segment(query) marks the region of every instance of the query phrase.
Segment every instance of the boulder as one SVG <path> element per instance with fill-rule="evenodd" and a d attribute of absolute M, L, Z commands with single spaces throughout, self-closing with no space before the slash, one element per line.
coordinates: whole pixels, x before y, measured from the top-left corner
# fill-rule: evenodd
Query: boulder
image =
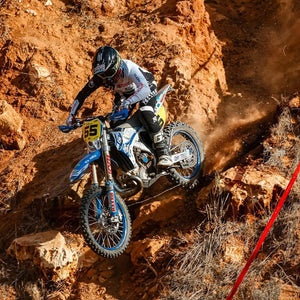
<path fill-rule="evenodd" d="M 42 66 L 35 62 L 31 62 L 28 67 L 29 69 L 29 76 L 30 74 L 29 80 L 30 84 L 35 85 L 39 85 L 46 82 L 50 82 L 51 80 L 50 72 L 46 67 Z"/>
<path fill-rule="evenodd" d="M 42 232 L 23 236 L 14 240 L 8 249 L 8 254 L 15 257 L 21 263 L 31 262 L 36 266 L 40 268 L 43 273 L 48 277 L 50 274 L 52 281 L 57 281 L 64 280 L 74 273 L 77 267 L 78 261 L 78 254 L 68 246 L 65 239 L 59 231 L 49 231 L 47 232 Z"/>
<path fill-rule="evenodd" d="M 208 200 L 208 192 L 217 188 L 218 193 L 211 193 L 212 196 L 226 192 L 231 194 L 231 203 L 234 216 L 235 216 L 241 212 L 241 208 L 244 208 L 242 214 L 257 212 L 262 209 L 269 207 L 272 200 L 276 201 L 279 195 L 288 185 L 288 180 L 272 168 L 267 166 L 259 167 L 249 165 L 242 167 L 239 166 L 231 168 L 224 172 L 207 187 L 200 192 L 196 201 L 199 208 Z"/>
<path fill-rule="evenodd" d="M 8 254 L 15 257 L 21 263 L 29 263 L 41 269 L 42 273 L 53 281 L 68 280 L 73 281 L 75 273 L 80 269 L 85 269 L 91 267 L 99 258 L 85 243 L 81 235 L 69 234 L 69 236 L 63 236 L 59 231 L 46 231 L 48 232 L 43 232 L 31 234 L 15 239 L 7 250 Z"/>
<path fill-rule="evenodd" d="M 17 149 L 21 150 L 25 147 L 26 142 L 22 134 L 21 129 L 23 122 L 22 118 L 20 116 L 11 105 L 4 100 L 0 100 L 0 130 L 1 142 L 5 148 L 10 149 Z"/>
<path fill-rule="evenodd" d="M 276 186 L 277 186 L 284 190 L 288 184 L 288 180 L 279 174 L 274 170 L 267 168 L 259 170 L 250 166 L 243 168 L 239 167 L 235 167 L 228 170 L 224 173 L 223 177 L 220 181 L 220 186 L 225 190 L 229 190 L 232 194 L 232 198 L 236 203 L 242 204 L 247 198 L 250 199 L 250 198 L 256 202 L 261 200 L 265 207 L 269 205 L 273 197 L 273 193 Z"/>

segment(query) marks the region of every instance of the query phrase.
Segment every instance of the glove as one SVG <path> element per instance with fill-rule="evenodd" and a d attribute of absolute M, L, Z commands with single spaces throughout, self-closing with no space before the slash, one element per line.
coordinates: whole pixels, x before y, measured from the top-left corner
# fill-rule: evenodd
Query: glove
<path fill-rule="evenodd" d="M 70 114 L 66 121 L 66 124 L 69 126 L 73 126 L 74 122 L 75 124 L 76 119 L 74 115 L 72 114 Z"/>
<path fill-rule="evenodd" d="M 129 101 L 125 100 L 123 100 L 119 107 L 119 109 L 120 111 L 125 109 L 129 109 L 130 103 Z"/>
<path fill-rule="evenodd" d="M 121 110 L 111 115 L 110 118 L 112 120 L 124 120 L 128 117 L 129 113 L 129 110 L 128 109 L 125 109 Z"/>

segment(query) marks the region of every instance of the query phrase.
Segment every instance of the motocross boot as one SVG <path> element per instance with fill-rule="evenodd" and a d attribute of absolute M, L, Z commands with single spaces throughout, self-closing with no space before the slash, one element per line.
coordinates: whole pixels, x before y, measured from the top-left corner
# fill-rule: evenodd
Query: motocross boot
<path fill-rule="evenodd" d="M 165 168 L 170 166 L 174 163 L 173 162 L 167 150 L 167 146 L 163 136 L 163 132 L 161 131 L 159 131 L 159 132 L 153 135 L 153 139 L 154 147 L 156 151 L 158 157 L 158 161 L 157 166 Z"/>

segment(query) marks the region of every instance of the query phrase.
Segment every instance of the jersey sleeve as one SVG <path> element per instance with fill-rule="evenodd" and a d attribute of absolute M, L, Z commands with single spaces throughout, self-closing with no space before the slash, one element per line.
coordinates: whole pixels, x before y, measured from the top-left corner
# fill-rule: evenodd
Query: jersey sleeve
<path fill-rule="evenodd" d="M 136 103 L 147 98 L 150 95 L 151 91 L 150 87 L 147 80 L 145 76 L 146 71 L 142 69 L 132 62 L 131 61 L 130 67 L 128 71 L 129 71 L 128 77 L 130 77 L 136 85 L 137 89 L 133 95 L 126 99 L 126 102 L 129 102 L 129 106 Z"/>

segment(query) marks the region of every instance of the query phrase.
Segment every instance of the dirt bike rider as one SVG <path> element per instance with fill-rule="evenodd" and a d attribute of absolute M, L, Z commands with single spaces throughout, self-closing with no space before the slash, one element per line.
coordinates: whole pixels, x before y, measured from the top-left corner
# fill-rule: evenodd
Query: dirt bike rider
<path fill-rule="evenodd" d="M 157 85 L 152 73 L 142 68 L 130 60 L 126 60 L 121 58 L 117 50 L 109 46 L 101 47 L 96 51 L 92 65 L 93 69 L 93 77 L 78 94 L 74 101 L 68 118 L 66 124 L 70 126 L 73 124 L 76 114 L 83 104 L 86 98 L 93 92 L 101 86 L 114 90 L 115 95 L 113 112 L 124 109 L 132 109 L 139 102 L 139 107 L 138 111 L 140 120 L 148 132 L 151 138 L 159 160 L 157 165 L 161 167 L 167 167 L 172 164 L 172 160 L 168 154 L 161 127 L 154 112 L 156 102 L 157 90 Z"/>

